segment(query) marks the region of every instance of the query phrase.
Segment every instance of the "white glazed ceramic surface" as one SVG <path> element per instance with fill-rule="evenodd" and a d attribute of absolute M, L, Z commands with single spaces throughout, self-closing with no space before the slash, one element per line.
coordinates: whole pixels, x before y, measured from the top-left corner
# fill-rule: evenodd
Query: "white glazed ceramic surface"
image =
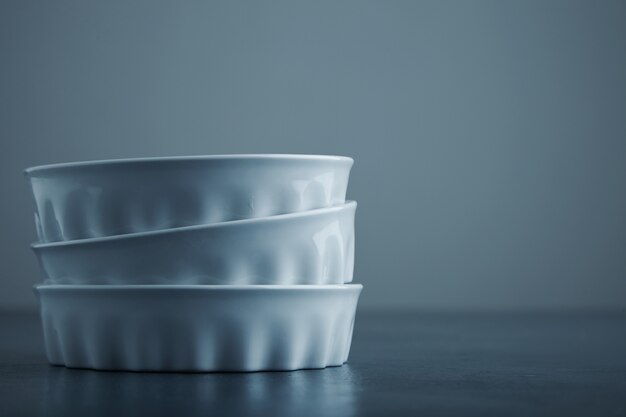
<path fill-rule="evenodd" d="M 357 202 L 351 202 L 338 206 L 292 214 L 173 229 L 112 237 L 32 245 L 45 276 L 45 284 L 218 284 L 339 284 L 352 281 L 354 261 L 354 218 Z"/>
<path fill-rule="evenodd" d="M 36 209 L 35 218 L 40 242 L 49 242 L 99 237 L 283 214 L 331 206 L 344 203 L 349 174 L 353 160 L 347 157 L 303 155 L 226 155 L 219 156 L 152 158 L 100 161 L 49 165 L 30 168 L 25 171 L 32 187 Z"/>
<path fill-rule="evenodd" d="M 330 286 L 37 286 L 47 356 L 50 363 L 75 368 L 90 368 L 104 370 L 160 371 L 238 371 L 291 370 L 342 365 L 348 358 L 357 304 L 362 285 Z"/>

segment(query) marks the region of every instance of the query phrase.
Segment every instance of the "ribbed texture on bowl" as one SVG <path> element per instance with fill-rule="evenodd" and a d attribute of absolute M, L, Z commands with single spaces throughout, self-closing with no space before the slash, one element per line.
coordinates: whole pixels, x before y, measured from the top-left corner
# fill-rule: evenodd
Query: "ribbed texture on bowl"
<path fill-rule="evenodd" d="M 48 284 L 211 284 L 216 285 L 249 284 L 338 284 L 352 281 L 354 260 L 354 217 L 357 203 L 351 202 L 340 206 L 294 214 L 154 232 L 80 241 L 33 245 Z"/>
<path fill-rule="evenodd" d="M 27 169 L 26 174 L 30 181 L 36 207 L 35 220 L 40 242 L 66 241 L 141 232 L 298 212 L 344 203 L 350 170 L 353 162 L 351 158 L 297 155 L 234 155 L 227 156 L 155 158 L 52 165 Z"/>
<path fill-rule="evenodd" d="M 291 370 L 341 365 L 348 359 L 358 298 L 362 287 L 358 285 L 335 286 L 235 286 L 40 286 L 35 289 L 39 296 L 46 351 L 50 363 L 69 367 L 105 370 L 157 371 L 238 371 Z"/>

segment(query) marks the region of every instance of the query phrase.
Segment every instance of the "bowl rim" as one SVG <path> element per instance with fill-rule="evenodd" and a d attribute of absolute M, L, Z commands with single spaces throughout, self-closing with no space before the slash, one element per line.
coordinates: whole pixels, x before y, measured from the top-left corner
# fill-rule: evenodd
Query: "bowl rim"
<path fill-rule="evenodd" d="M 358 283 L 334 284 L 297 284 L 281 285 L 277 284 L 227 285 L 229 284 L 219 285 L 183 284 L 184 285 L 170 284 L 150 284 L 128 285 L 118 284 L 110 285 L 102 284 L 98 285 L 80 284 L 40 284 L 33 285 L 33 290 L 37 292 L 73 290 L 85 290 L 126 292 L 130 290 L 135 291 L 213 291 L 271 291 L 288 291 L 299 290 L 306 291 L 325 290 L 348 291 L 362 290 L 363 285 Z"/>
<path fill-rule="evenodd" d="M 228 154 L 206 155 L 171 156 L 159 157 L 143 157 L 108 159 L 58 163 L 39 165 L 27 168 L 22 172 L 26 177 L 30 177 L 34 174 L 51 171 L 56 171 L 77 168 L 84 168 L 104 166 L 114 166 L 128 164 L 147 164 L 198 161 L 231 160 L 305 160 L 316 161 L 339 162 L 347 163 L 351 166 L 354 162 L 353 158 L 347 156 L 314 154 L 284 154 L 261 153 L 257 154 Z"/>
<path fill-rule="evenodd" d="M 251 224 L 268 222 L 281 221 L 288 219 L 304 217 L 309 217 L 347 210 L 356 210 L 357 202 L 352 200 L 347 200 L 346 202 L 328 207 L 261 217 L 243 219 L 221 222 L 186 226 L 122 234 L 89 238 L 60 241 L 50 242 L 35 242 L 30 245 L 33 250 L 37 250 L 58 247 L 76 246 L 88 244 L 96 244 L 104 242 L 125 240 L 160 235 L 181 233 L 189 231 L 228 227 L 251 223 Z"/>

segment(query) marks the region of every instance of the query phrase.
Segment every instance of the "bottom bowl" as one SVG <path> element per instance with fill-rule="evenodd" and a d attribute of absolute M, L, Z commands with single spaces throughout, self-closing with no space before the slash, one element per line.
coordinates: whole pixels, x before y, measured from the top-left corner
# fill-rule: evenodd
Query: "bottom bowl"
<path fill-rule="evenodd" d="M 112 285 L 41 285 L 34 287 L 40 302 L 46 352 L 50 364 L 77 368 L 89 368 L 101 370 L 158 371 L 190 371 L 194 372 L 284 370 L 308 369 L 342 365 L 348 358 L 357 304 L 362 285 L 296 285 L 290 286 L 268 285 L 234 286 L 189 285 L 185 286 L 161 285 L 118 286 Z"/>

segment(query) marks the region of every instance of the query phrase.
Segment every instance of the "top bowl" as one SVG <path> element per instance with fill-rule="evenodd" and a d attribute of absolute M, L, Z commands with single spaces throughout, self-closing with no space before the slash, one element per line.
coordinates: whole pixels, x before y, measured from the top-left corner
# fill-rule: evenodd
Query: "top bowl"
<path fill-rule="evenodd" d="M 336 205 L 344 202 L 352 159 L 348 157 L 307 155 L 261 155 L 237 155 L 141 158 L 57 164 L 29 168 L 24 172 L 31 184 L 36 208 L 35 219 L 40 242 L 51 242 L 109 236 L 291 213 Z"/>

